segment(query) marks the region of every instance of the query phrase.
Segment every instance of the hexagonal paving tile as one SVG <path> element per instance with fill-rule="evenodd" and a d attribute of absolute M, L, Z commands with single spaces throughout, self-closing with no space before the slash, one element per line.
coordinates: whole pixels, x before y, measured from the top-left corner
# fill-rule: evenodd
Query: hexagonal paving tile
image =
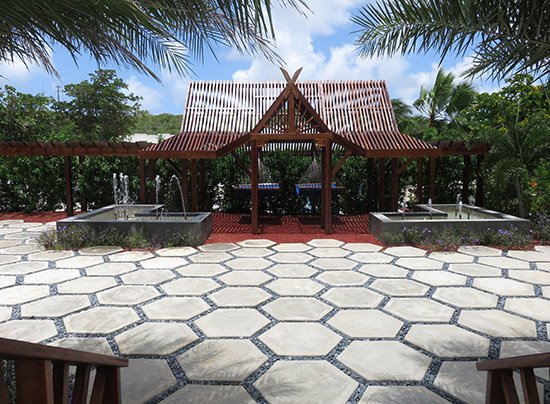
<path fill-rule="evenodd" d="M 420 257 L 411 257 L 409 258 L 401 258 L 397 259 L 396 264 L 406 268 L 419 271 L 426 270 L 439 270 L 443 268 L 443 263 L 439 261 L 428 258 Z"/>
<path fill-rule="evenodd" d="M 277 279 L 265 286 L 270 289 L 276 293 L 283 296 L 312 296 L 316 294 L 324 288 L 322 285 L 309 279 L 291 278 L 287 278 L 283 279 Z"/>
<path fill-rule="evenodd" d="M 21 242 L 20 240 L 14 240 L 0 239 L 0 254 L 17 254 L 17 252 L 4 251 L 7 249 L 12 247 L 16 247 L 20 246 Z M 27 253 L 26 251 L 25 254 Z"/>
<path fill-rule="evenodd" d="M 535 245 L 534 248 L 535 251 L 542 252 L 548 254 L 550 254 L 550 246 L 548 245 Z"/>
<path fill-rule="evenodd" d="M 34 302 L 22 305 L 21 310 L 21 317 L 59 317 L 85 308 L 90 306 L 90 302 L 87 296 L 50 296 Z"/>
<path fill-rule="evenodd" d="M 0 265 L 12 263 L 15 263 L 21 260 L 21 256 L 19 255 L 0 255 Z"/>
<path fill-rule="evenodd" d="M 104 291 L 97 293 L 97 301 L 102 304 L 117 305 L 132 305 L 142 303 L 159 295 L 159 292 L 151 286 L 137 286 L 123 285 Z"/>
<path fill-rule="evenodd" d="M 141 307 L 143 311 L 149 319 L 156 320 L 187 320 L 210 309 L 210 307 L 203 299 L 196 297 L 166 297 L 148 304 Z"/>
<path fill-rule="evenodd" d="M 242 247 L 262 248 L 269 247 L 270 247 L 276 244 L 276 243 L 268 239 L 248 239 L 237 243 L 239 245 Z"/>
<path fill-rule="evenodd" d="M 131 272 L 121 276 L 122 281 L 126 284 L 137 285 L 154 285 L 166 281 L 175 277 L 175 275 L 169 270 L 164 270 L 160 269 L 156 270 L 148 270 L 140 269 L 140 270 Z"/>
<path fill-rule="evenodd" d="M 208 292 L 216 289 L 221 286 L 209 278 L 183 278 L 181 279 L 177 279 L 162 285 L 161 287 L 167 294 L 172 295 L 202 295 Z"/>
<path fill-rule="evenodd" d="M 327 248 L 314 248 L 307 253 L 317 257 L 326 258 L 340 258 L 344 257 L 349 254 L 350 254 L 350 251 L 339 248 L 331 247 Z"/>
<path fill-rule="evenodd" d="M 478 261 L 481 265 L 482 264 L 493 266 L 498 268 L 511 269 L 530 269 L 529 262 L 516 259 L 505 257 L 480 257 Z"/>
<path fill-rule="evenodd" d="M 356 253 L 350 256 L 349 258 L 358 262 L 368 264 L 387 264 L 391 262 L 395 257 L 383 253 L 375 252 L 369 253 Z"/>
<path fill-rule="evenodd" d="M 426 251 L 415 247 L 405 246 L 399 246 L 397 247 L 391 247 L 384 249 L 384 253 L 392 255 L 398 257 L 421 257 L 426 255 Z"/>
<path fill-rule="evenodd" d="M 226 265 L 233 269 L 238 270 L 259 270 L 264 269 L 271 265 L 271 263 L 263 258 L 237 258 L 226 262 Z"/>
<path fill-rule="evenodd" d="M 155 257 L 152 253 L 145 251 L 125 251 L 108 256 L 112 262 L 131 262 L 149 259 Z"/>
<path fill-rule="evenodd" d="M 188 277 L 209 277 L 218 275 L 228 271 L 229 270 L 219 264 L 192 264 L 176 269 L 176 271 L 182 275 Z"/>
<path fill-rule="evenodd" d="M 340 341 L 342 337 L 320 324 L 313 322 L 289 323 L 280 322 L 258 337 L 259 339 L 278 355 L 313 356 L 319 356 L 328 354 Z"/>
<path fill-rule="evenodd" d="M 369 286 L 372 288 L 392 296 L 421 296 L 427 293 L 429 287 L 425 285 L 419 283 L 408 279 L 377 279 Z"/>
<path fill-rule="evenodd" d="M 67 332 L 72 333 L 100 333 L 104 334 L 111 333 L 134 322 L 139 321 L 139 317 L 131 308 L 103 307 L 95 307 L 82 312 L 68 316 L 63 319 Z"/>
<path fill-rule="evenodd" d="M 174 386 L 177 382 L 166 360 L 162 359 L 131 359 L 127 368 L 121 368 L 121 379 L 122 403 L 139 403 L 146 402 L 157 395 Z"/>
<path fill-rule="evenodd" d="M 434 322 L 449 322 L 454 313 L 454 309 L 426 298 L 392 298 L 384 307 L 385 310 L 401 318 L 411 321 Z"/>
<path fill-rule="evenodd" d="M 528 284 L 505 278 L 480 278 L 474 280 L 473 285 L 474 287 L 502 296 L 534 296 L 534 291 L 533 286 Z"/>
<path fill-rule="evenodd" d="M 274 251 L 271 250 L 266 248 L 255 248 L 249 247 L 251 248 L 243 248 L 232 251 L 232 254 L 237 257 L 247 257 L 251 258 L 256 257 L 263 257 L 268 256 L 274 254 Z"/>
<path fill-rule="evenodd" d="M 282 243 L 276 245 L 271 248 L 274 250 L 280 252 L 303 252 L 308 250 L 312 248 L 312 247 L 302 243 Z"/>
<path fill-rule="evenodd" d="M 378 310 L 341 310 L 332 317 L 327 323 L 352 338 L 388 338 L 395 337 L 404 323 Z"/>
<path fill-rule="evenodd" d="M 241 386 L 210 385 L 188 384 L 165 399 L 160 403 L 165 404 L 198 403 L 202 403 L 205 398 L 211 403 L 242 404 L 253 404 L 256 402 L 250 396 L 245 389 Z"/>
<path fill-rule="evenodd" d="M 38 343 L 39 342 L 53 337 L 57 335 L 57 330 L 52 320 L 13 320 L 0 324 L 0 337 Z"/>
<path fill-rule="evenodd" d="M 330 403 L 344 403 L 348 401 L 359 384 L 332 365 L 325 361 L 280 360 L 276 362 L 253 384 L 269 402 L 278 403 L 296 403 L 307 404 Z"/>
<path fill-rule="evenodd" d="M 58 285 L 57 286 L 58 293 L 80 293 L 84 294 L 93 293 L 116 286 L 117 284 L 116 279 L 109 277 L 84 277 L 65 282 Z"/>
<path fill-rule="evenodd" d="M 550 300 L 539 298 L 507 298 L 504 308 L 507 310 L 523 315 L 527 317 L 542 321 L 550 321 Z"/>
<path fill-rule="evenodd" d="M 537 269 L 550 272 L 550 263 L 537 263 L 536 265 Z"/>
<path fill-rule="evenodd" d="M 84 338 L 65 338 L 51 342 L 47 345 L 62 347 L 63 348 L 73 349 L 99 354 L 109 355 L 113 355 L 113 352 L 108 343 L 106 338 L 93 338 L 88 337 Z"/>
<path fill-rule="evenodd" d="M 19 244 L 19 240 L 13 240 L 14 246 L 6 247 L 0 249 L 0 254 L 30 254 L 35 252 L 44 251 L 44 247 L 37 245 L 16 245 L 15 243 Z M 3 239 L 5 240 L 0 240 L 1 241 L 9 242 L 10 240 Z"/>
<path fill-rule="evenodd" d="M 550 252 L 546 253 L 538 251 L 524 251 L 526 250 L 517 251 L 511 250 L 507 252 L 507 256 L 509 257 L 527 261 L 532 262 L 542 262 L 546 261 L 546 262 L 550 261 Z"/>
<path fill-rule="evenodd" d="M 313 247 L 329 248 L 327 247 L 339 247 L 345 244 L 341 241 L 334 239 L 312 239 L 306 244 Z"/>
<path fill-rule="evenodd" d="M 536 341 L 514 340 L 516 341 L 501 341 L 500 358 L 504 358 L 550 352 L 550 341 L 546 340 L 544 341 L 540 340 Z M 544 368 L 534 369 L 535 374 L 539 377 L 549 380 L 549 372 Z M 542 403 L 544 400 L 541 400 Z"/>
<path fill-rule="evenodd" d="M 189 260 L 196 263 L 220 263 L 232 258 L 233 257 L 224 252 L 212 251 L 208 251 L 204 252 L 201 252 L 188 256 Z"/>
<path fill-rule="evenodd" d="M 314 298 L 300 297 L 282 297 L 263 306 L 263 310 L 279 320 L 296 321 L 309 321 L 319 320 L 331 311 L 332 307 Z"/>
<path fill-rule="evenodd" d="M 283 278 L 308 278 L 319 271 L 307 265 L 301 264 L 278 264 L 268 269 L 269 272 L 278 277 Z"/>
<path fill-rule="evenodd" d="M 419 381 L 423 379 L 431 362 L 430 358 L 396 341 L 353 341 L 337 358 L 340 362 L 354 370 L 362 376 L 370 380 L 405 381 Z"/>
<path fill-rule="evenodd" d="M 260 271 L 232 271 L 220 276 L 219 279 L 227 285 L 236 286 L 257 286 L 262 284 L 274 278 Z"/>
<path fill-rule="evenodd" d="M 369 243 L 347 243 L 342 246 L 342 248 L 355 252 L 376 252 L 380 251 L 383 247 L 381 246 Z"/>
<path fill-rule="evenodd" d="M 498 298 L 497 296 L 471 288 L 463 287 L 442 287 L 437 289 L 432 296 L 433 298 L 450 304 L 457 307 L 466 308 L 471 308 L 496 307 Z"/>
<path fill-rule="evenodd" d="M 530 270 L 508 270 L 508 277 L 522 281 L 534 284 L 543 285 L 550 285 L 550 274 L 549 272 L 534 270 L 528 269 Z"/>
<path fill-rule="evenodd" d="M 453 325 L 446 324 L 432 325 L 428 325 L 414 324 L 406 335 L 405 339 L 411 343 L 441 357 L 483 357 L 488 355 L 490 343 L 489 339 L 478 335 Z"/>
<path fill-rule="evenodd" d="M 333 270 L 349 270 L 355 267 L 357 263 L 348 259 L 342 258 L 319 258 L 312 261 L 311 265 L 320 269 L 328 271 Z"/>
<path fill-rule="evenodd" d="M 358 404 L 400 404 L 404 403 L 413 404 L 442 404 L 449 402 L 424 387 L 416 386 L 371 386 L 368 387 Z"/>
<path fill-rule="evenodd" d="M 465 326 L 495 337 L 536 337 L 537 335 L 535 324 L 534 322 L 497 310 L 463 310 L 459 317 L 459 323 Z"/>
<path fill-rule="evenodd" d="M 374 308 L 378 306 L 383 299 L 383 296 L 365 288 L 359 287 L 340 287 L 338 288 L 332 288 L 321 296 L 324 299 L 339 307 L 344 308 L 356 307 L 354 308 Z"/>
<path fill-rule="evenodd" d="M 225 339 L 227 340 L 207 340 L 202 342 L 181 355 L 177 358 L 184 371 L 187 379 L 194 380 L 233 381 L 237 382 L 242 381 L 259 368 L 268 359 L 251 341 L 247 340 Z"/>
<path fill-rule="evenodd" d="M 218 307 L 227 307 L 256 306 L 264 302 L 272 297 L 268 292 L 256 287 L 227 287 L 209 295 L 209 297 Z"/>
<path fill-rule="evenodd" d="M 195 321 L 195 324 L 209 337 L 248 337 L 255 333 L 271 322 L 267 318 L 254 309 L 217 309 Z"/>
<path fill-rule="evenodd" d="M 74 257 L 68 258 L 56 261 L 56 267 L 59 268 L 77 268 L 77 269 L 90 267 L 91 266 L 100 264 L 104 262 L 103 258 L 99 256 L 76 256 Z"/>
<path fill-rule="evenodd" d="M 58 260 L 74 256 L 75 255 L 73 251 L 49 250 L 45 251 L 34 253 L 28 255 L 28 260 L 33 261 L 51 261 Z"/>
<path fill-rule="evenodd" d="M 187 256 L 196 253 L 197 251 L 195 248 L 191 247 L 169 247 L 165 248 L 159 249 L 155 251 L 157 255 L 164 257 L 176 257 Z"/>
<path fill-rule="evenodd" d="M 0 288 L 2 288 L 10 286 L 15 285 L 16 281 L 16 276 L 0 276 Z"/>
<path fill-rule="evenodd" d="M 115 246 L 95 246 L 93 247 L 89 247 L 79 250 L 80 255 L 107 255 L 116 253 L 121 252 L 123 251 L 121 247 Z"/>
<path fill-rule="evenodd" d="M 379 278 L 403 278 L 407 277 L 409 271 L 390 264 L 366 264 L 360 266 L 358 270 L 363 273 L 372 276 Z"/>
<path fill-rule="evenodd" d="M 173 323 L 154 322 L 141 324 L 116 336 L 115 340 L 122 354 L 165 355 L 173 353 L 198 339 L 197 335 L 185 324 Z"/>
<path fill-rule="evenodd" d="M 412 279 L 434 286 L 461 286 L 466 284 L 467 278 L 466 276 L 461 275 L 450 272 L 444 271 L 419 271 L 412 274 Z"/>
<path fill-rule="evenodd" d="M 0 322 L 3 322 L 8 320 L 11 319 L 12 315 L 12 308 L 10 307 L 1 307 L 0 305 Z"/>
<path fill-rule="evenodd" d="M 305 263 L 312 260 L 314 257 L 304 253 L 296 252 L 279 252 L 269 257 L 269 259 L 277 263 L 283 263 L 292 264 Z"/>
<path fill-rule="evenodd" d="M 469 263 L 473 262 L 474 257 L 473 256 L 456 252 L 445 252 L 434 252 L 430 253 L 429 258 L 435 259 L 443 262 L 452 263 Z"/>
<path fill-rule="evenodd" d="M 483 256 L 502 256 L 502 251 L 498 249 L 490 247 L 484 246 L 460 246 L 457 251 L 461 253 L 482 257 Z"/>
<path fill-rule="evenodd" d="M 364 284 L 369 278 L 369 277 L 357 272 L 351 271 L 331 271 L 329 272 L 324 272 L 317 276 L 316 275 L 316 279 L 327 284 L 335 286 L 359 286 Z"/>
<path fill-rule="evenodd" d="M 19 262 L 0 266 L 0 275 L 22 275 L 27 274 L 48 268 L 48 262 L 30 262 Z"/>
<path fill-rule="evenodd" d="M 103 264 L 97 265 L 86 269 L 86 274 L 90 276 L 111 276 L 123 274 L 138 269 L 134 263 L 105 263 Z"/>
<path fill-rule="evenodd" d="M 29 275 L 25 275 L 24 282 L 26 284 L 53 284 L 80 277 L 80 272 L 77 270 L 52 269 L 33 273 Z"/>
<path fill-rule="evenodd" d="M 476 361 L 468 362 L 456 362 L 443 362 L 434 382 L 434 386 L 462 400 L 467 403 L 485 403 L 485 394 L 486 376 L 485 372 L 478 372 L 475 366 Z"/>
<path fill-rule="evenodd" d="M 469 276 L 480 277 L 495 277 L 501 276 L 502 272 L 499 268 L 492 267 L 475 263 L 469 263 L 465 264 L 449 264 L 449 271 Z"/>
<path fill-rule="evenodd" d="M 24 303 L 37 299 L 42 297 L 49 296 L 50 293 L 48 285 L 17 285 L 15 286 L 9 287 L 2 290 L 0 294 L 0 305 L 12 305 Z"/>
<path fill-rule="evenodd" d="M 198 247 L 201 251 L 216 252 L 231 251 L 237 249 L 238 247 L 236 244 L 232 243 L 209 243 L 211 244 L 206 244 Z"/>
<path fill-rule="evenodd" d="M 154 258 L 140 261 L 141 266 L 146 269 L 174 269 L 185 265 L 188 263 L 185 259 L 177 257 L 156 257 Z"/>

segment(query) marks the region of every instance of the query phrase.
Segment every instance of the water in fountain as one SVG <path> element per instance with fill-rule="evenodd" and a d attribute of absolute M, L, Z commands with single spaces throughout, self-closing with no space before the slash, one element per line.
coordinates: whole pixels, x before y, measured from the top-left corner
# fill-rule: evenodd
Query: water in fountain
<path fill-rule="evenodd" d="M 183 191 L 179 179 L 176 175 L 172 175 L 170 179 L 170 188 L 172 187 L 172 183 L 175 181 L 179 190 L 180 196 L 181 198 L 182 210 L 184 217 L 184 219 L 187 219 L 187 215 Z"/>
<path fill-rule="evenodd" d="M 115 220 L 128 220 L 128 213 L 125 206 L 131 203 L 129 187 L 129 176 L 122 173 L 117 174 L 113 172 L 113 194 L 115 206 Z"/>
<path fill-rule="evenodd" d="M 428 200 L 429 217 L 431 220 L 432 218 L 432 200 L 430 197 Z"/>
<path fill-rule="evenodd" d="M 161 186 L 161 180 L 159 175 L 156 175 L 155 180 L 155 201 L 156 205 L 159 205 L 159 193 Z M 155 215 L 157 219 L 159 218 L 158 213 L 159 215 L 159 208 L 155 209 Z M 161 219 L 162 217 L 162 210 L 161 212 Z"/>

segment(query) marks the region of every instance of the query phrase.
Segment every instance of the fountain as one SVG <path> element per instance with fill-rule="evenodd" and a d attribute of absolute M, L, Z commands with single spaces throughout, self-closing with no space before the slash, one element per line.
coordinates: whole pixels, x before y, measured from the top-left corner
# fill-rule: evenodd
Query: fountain
<path fill-rule="evenodd" d="M 433 219 L 432 201 L 432 200 L 430 197 L 428 200 L 429 220 Z"/>
<path fill-rule="evenodd" d="M 172 187 L 172 183 L 175 181 L 179 190 L 179 194 L 181 199 L 182 210 L 184 217 L 184 219 L 187 219 L 187 214 L 186 210 L 184 194 L 182 190 L 181 184 L 179 179 L 176 175 L 172 175 L 170 179 L 170 187 Z"/>

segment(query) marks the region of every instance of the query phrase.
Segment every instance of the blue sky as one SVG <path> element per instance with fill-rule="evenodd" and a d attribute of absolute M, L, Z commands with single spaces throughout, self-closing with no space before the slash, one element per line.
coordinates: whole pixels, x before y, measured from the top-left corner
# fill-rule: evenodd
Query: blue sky
<path fill-rule="evenodd" d="M 434 80 L 438 67 L 439 57 L 435 54 L 398 56 L 383 59 L 359 58 L 354 42 L 358 35 L 352 33 L 356 28 L 350 22 L 351 15 L 365 0 L 307 0 L 311 11 L 306 18 L 294 11 L 277 7 L 273 10 L 278 52 L 286 63 L 285 68 L 291 72 L 300 67 L 304 68 L 300 78 L 304 80 L 313 79 L 382 79 L 387 81 L 391 97 L 411 102 L 416 98 L 422 85 L 429 86 Z M 183 112 L 185 97 L 189 80 L 282 80 L 281 75 L 277 66 L 266 60 L 237 54 L 232 49 L 222 48 L 217 52 L 218 60 L 207 54 L 203 63 L 196 62 L 193 67 L 195 75 L 191 77 L 182 77 L 159 71 L 163 84 L 135 71 L 109 65 L 101 67 L 115 69 L 118 75 L 126 81 L 131 92 L 142 97 L 142 107 L 153 113 L 168 112 L 178 114 Z M 11 64 L 0 64 L 0 85 L 10 84 L 23 92 L 36 93 L 40 92 L 56 97 L 56 86 L 82 81 L 99 66 L 86 55 L 82 56 L 76 65 L 65 51 L 54 47 L 52 56 L 55 65 L 61 76 L 61 81 L 34 66 L 27 69 L 21 61 Z M 467 69 L 470 58 L 449 58 L 443 61 L 443 67 L 458 74 Z M 492 91 L 498 89 L 497 84 L 485 81 L 475 81 L 475 86 L 481 91 Z"/>

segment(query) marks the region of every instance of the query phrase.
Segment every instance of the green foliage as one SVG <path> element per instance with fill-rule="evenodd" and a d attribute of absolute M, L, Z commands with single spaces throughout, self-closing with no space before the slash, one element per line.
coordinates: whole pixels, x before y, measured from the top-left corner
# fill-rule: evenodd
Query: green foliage
<path fill-rule="evenodd" d="M 0 383 L 4 382 L 6 387 L 7 387 L 8 401 L 6 404 L 16 404 L 16 385 L 15 364 L 13 360 L 6 360 L 2 359 L 0 363 L 0 369 L 4 369 L 3 381 L 0 380 Z"/>
<path fill-rule="evenodd" d="M 200 245 L 200 239 L 192 234 L 186 233 L 173 233 L 169 238 L 167 243 L 167 247 L 195 246 Z"/>
<path fill-rule="evenodd" d="M 140 111 L 136 118 L 135 122 L 132 129 L 132 133 L 145 133 L 149 135 L 170 134 L 176 134 L 180 132 L 182 119 L 181 115 L 165 113 L 153 115 L 146 111 Z"/>
<path fill-rule="evenodd" d="M 129 234 L 123 234 L 114 229 L 104 230 L 99 232 L 89 227 L 85 226 L 81 227 L 70 226 L 64 228 L 47 230 L 39 235 L 38 242 L 47 249 L 70 250 L 76 250 L 93 246 L 119 246 L 127 248 L 142 248 L 153 247 L 150 242 L 139 232 L 133 232 Z"/>

